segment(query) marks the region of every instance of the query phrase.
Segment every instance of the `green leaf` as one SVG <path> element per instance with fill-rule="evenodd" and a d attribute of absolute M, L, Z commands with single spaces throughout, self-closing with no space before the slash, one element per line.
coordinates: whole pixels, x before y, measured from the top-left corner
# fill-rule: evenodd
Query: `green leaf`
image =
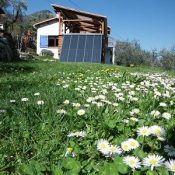
<path fill-rule="evenodd" d="M 54 171 L 53 169 L 52 175 L 63 175 L 63 172 L 59 169 L 55 169 Z"/>
<path fill-rule="evenodd" d="M 127 174 L 128 172 L 128 166 L 125 164 L 124 163 L 121 157 L 120 158 L 119 156 L 115 158 L 114 163 L 118 171 L 122 174 Z"/>
<path fill-rule="evenodd" d="M 159 174 L 155 171 L 149 170 L 146 172 L 146 175 L 157 175 Z"/>

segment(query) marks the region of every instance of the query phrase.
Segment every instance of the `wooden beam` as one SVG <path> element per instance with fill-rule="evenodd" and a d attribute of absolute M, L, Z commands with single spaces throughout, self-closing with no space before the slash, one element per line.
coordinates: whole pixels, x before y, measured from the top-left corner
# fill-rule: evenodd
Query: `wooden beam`
<path fill-rule="evenodd" d="M 76 22 L 74 23 L 81 22 L 91 24 L 99 25 L 102 23 L 99 21 L 86 20 L 78 19 L 65 19 L 67 20 L 63 20 L 63 22 L 69 22 L 73 23 Z"/>
<path fill-rule="evenodd" d="M 58 32 L 60 36 L 62 33 L 62 23 L 61 12 L 59 10 L 58 14 L 59 24 L 59 32 Z"/>

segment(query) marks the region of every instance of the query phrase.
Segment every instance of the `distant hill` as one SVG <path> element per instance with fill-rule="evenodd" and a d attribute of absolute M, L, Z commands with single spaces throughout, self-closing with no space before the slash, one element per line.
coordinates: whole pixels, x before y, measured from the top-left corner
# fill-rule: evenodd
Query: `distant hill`
<path fill-rule="evenodd" d="M 53 13 L 48 10 L 41 10 L 43 11 L 39 11 L 26 16 L 24 16 L 24 24 L 25 28 L 32 28 L 35 23 L 42 21 L 46 19 L 52 18 L 54 16 Z"/>

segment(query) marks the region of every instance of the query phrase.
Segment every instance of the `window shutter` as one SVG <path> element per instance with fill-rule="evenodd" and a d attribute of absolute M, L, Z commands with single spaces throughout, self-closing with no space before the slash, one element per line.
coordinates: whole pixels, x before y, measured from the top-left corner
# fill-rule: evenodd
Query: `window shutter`
<path fill-rule="evenodd" d="M 45 36 L 41 35 L 40 38 L 40 48 L 48 48 L 48 36 Z"/>

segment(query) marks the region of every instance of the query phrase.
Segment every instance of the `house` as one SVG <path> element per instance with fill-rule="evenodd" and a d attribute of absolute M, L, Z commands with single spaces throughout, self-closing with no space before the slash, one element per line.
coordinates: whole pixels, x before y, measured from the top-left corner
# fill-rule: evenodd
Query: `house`
<path fill-rule="evenodd" d="M 107 25 L 107 17 L 87 12 L 52 4 L 56 15 L 55 17 L 38 23 L 33 26 L 37 29 L 37 54 L 41 54 L 42 49 L 46 49 L 52 51 L 54 54 L 54 58 L 58 58 L 62 61 L 77 62 L 84 62 L 107 63 L 112 63 L 112 58 L 113 48 L 108 47 L 108 40 L 110 32 L 110 28 Z"/>

